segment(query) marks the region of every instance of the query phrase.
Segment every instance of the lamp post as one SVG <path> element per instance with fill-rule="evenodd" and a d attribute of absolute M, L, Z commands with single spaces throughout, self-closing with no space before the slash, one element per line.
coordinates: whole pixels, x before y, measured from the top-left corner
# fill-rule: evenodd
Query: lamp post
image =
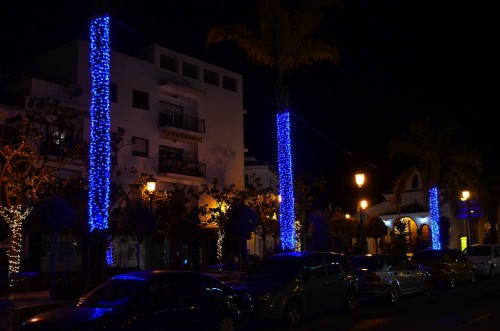
<path fill-rule="evenodd" d="M 149 193 L 150 203 L 150 209 L 152 213 L 153 211 L 153 201 L 154 193 L 156 189 L 156 182 L 157 182 L 156 178 L 152 175 L 150 175 L 147 180 L 147 189 Z"/>
<path fill-rule="evenodd" d="M 468 191 L 462 191 L 462 196 L 461 201 L 466 201 L 467 207 L 467 218 L 466 222 L 467 238 L 467 244 L 468 246 L 472 245 L 471 230 L 471 215 L 470 196 L 470 192 Z"/>
<path fill-rule="evenodd" d="M 360 204 L 359 213 L 359 233 L 361 249 L 363 254 L 364 254 L 368 253 L 367 244 L 364 228 L 364 213 L 363 211 L 365 207 L 366 209 L 366 201 L 364 200 L 361 201 L 362 197 L 362 188 L 364 184 L 365 180 L 365 175 L 361 173 L 357 173 L 359 174 L 355 174 L 355 181 L 358 187 L 359 191 Z M 363 207 L 363 202 L 365 203 L 364 208 Z"/>

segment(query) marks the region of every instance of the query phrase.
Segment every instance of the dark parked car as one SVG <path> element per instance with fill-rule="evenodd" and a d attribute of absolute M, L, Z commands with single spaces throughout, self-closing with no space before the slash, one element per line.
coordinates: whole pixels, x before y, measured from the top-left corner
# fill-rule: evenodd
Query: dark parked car
<path fill-rule="evenodd" d="M 24 322 L 19 331 L 50 330 L 139 330 L 143 331 L 162 330 L 236 330 L 246 327 L 252 312 L 251 300 L 247 289 L 231 287 L 212 277 L 205 274 L 187 271 L 155 270 L 125 273 L 111 278 L 81 298 L 76 305 L 61 307 L 33 317 Z"/>
<path fill-rule="evenodd" d="M 363 255 L 358 255 L 351 258 L 352 265 L 358 277 L 358 281 L 360 296 L 372 296 L 385 299 L 392 303 L 398 302 L 400 297 L 406 295 L 414 293 L 419 293 L 430 294 L 433 289 L 433 282 L 429 273 L 418 269 L 418 266 L 410 262 L 406 256 L 391 254 L 380 254 L 376 255 L 367 254 Z"/>
<path fill-rule="evenodd" d="M 439 250 L 429 249 L 417 251 L 411 256 L 410 261 L 418 265 L 421 270 L 428 271 L 431 275 L 433 281 L 444 285 L 450 288 L 454 288 L 458 282 L 469 282 L 474 283 L 476 280 L 476 273 L 475 266 L 460 250 L 447 248 Z"/>
<path fill-rule="evenodd" d="M 246 276 L 234 284 L 248 288 L 252 297 L 252 301 L 257 318 L 266 319 L 283 320 L 287 326 L 296 326 L 307 316 L 336 309 L 342 307 L 348 311 L 354 311 L 357 307 L 358 292 L 356 275 L 352 269 L 349 259 L 341 254 L 326 252 L 289 252 L 269 256 L 250 268 Z"/>

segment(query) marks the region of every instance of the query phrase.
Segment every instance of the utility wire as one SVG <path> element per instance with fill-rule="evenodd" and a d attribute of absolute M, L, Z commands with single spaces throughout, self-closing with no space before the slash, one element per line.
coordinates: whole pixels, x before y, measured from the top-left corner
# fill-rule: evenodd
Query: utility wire
<path fill-rule="evenodd" d="M 315 128 L 310 124 L 298 115 L 297 113 L 290 111 L 290 115 L 291 114 L 304 125 L 314 132 L 316 134 L 337 148 L 354 158 L 381 172 L 394 178 L 398 178 L 396 175 L 377 166 L 370 162 L 358 156 L 341 145 L 333 141 L 328 137 Z M 267 104 L 277 107 L 276 103 L 270 100 L 250 91 L 245 88 L 245 93 L 246 93 L 254 97 Z"/>

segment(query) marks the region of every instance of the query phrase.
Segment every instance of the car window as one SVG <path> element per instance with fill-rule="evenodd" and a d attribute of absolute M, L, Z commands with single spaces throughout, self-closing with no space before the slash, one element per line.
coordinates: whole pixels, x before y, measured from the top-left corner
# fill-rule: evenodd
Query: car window
<path fill-rule="evenodd" d="M 352 270 L 352 266 L 350 260 L 345 256 L 340 254 L 336 255 L 336 256 L 341 266 L 343 271 L 350 271 Z"/>
<path fill-rule="evenodd" d="M 244 280 L 253 281 L 257 281 L 267 279 L 280 282 L 287 281 L 297 275 L 303 264 L 303 260 L 295 257 L 285 257 L 283 258 L 279 257 L 275 258 L 271 257 L 263 260 L 250 267 Z"/>
<path fill-rule="evenodd" d="M 500 254 L 500 246 L 495 246 L 494 249 L 494 255 L 496 256 Z"/>
<path fill-rule="evenodd" d="M 113 279 L 101 285 L 84 297 L 80 305 L 83 306 L 103 308 L 124 307 L 128 305 L 132 297 L 143 291 L 147 284 L 145 281 L 129 279 Z"/>
<path fill-rule="evenodd" d="M 489 246 L 469 246 L 464 250 L 464 254 L 468 256 L 490 256 L 491 254 L 491 247 Z"/>
<path fill-rule="evenodd" d="M 326 275 L 326 272 L 322 256 L 318 255 L 314 255 L 309 258 L 304 264 L 303 268 L 304 274 L 307 278 L 311 279 L 315 279 L 323 277 Z"/>
<path fill-rule="evenodd" d="M 393 266 L 392 269 L 395 270 L 406 270 L 410 269 L 410 264 L 406 258 L 402 256 L 396 255 L 394 256 L 392 256 L 392 262 Z"/>
<path fill-rule="evenodd" d="M 336 256 L 332 254 L 327 254 L 323 257 L 325 258 L 325 263 L 327 270 L 328 275 L 333 276 L 331 275 L 336 275 L 342 273 L 343 270 L 340 262 L 337 256 Z"/>
<path fill-rule="evenodd" d="M 362 255 L 364 256 L 356 256 L 351 259 L 352 266 L 355 268 L 359 268 L 368 269 L 373 271 L 375 270 L 379 270 L 384 264 L 383 258 L 380 256 L 366 256 Z"/>

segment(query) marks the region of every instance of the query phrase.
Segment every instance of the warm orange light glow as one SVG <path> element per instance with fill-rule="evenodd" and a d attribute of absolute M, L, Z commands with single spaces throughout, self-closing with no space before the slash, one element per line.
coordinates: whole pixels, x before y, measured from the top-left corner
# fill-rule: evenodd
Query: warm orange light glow
<path fill-rule="evenodd" d="M 365 179 L 365 175 L 361 173 L 357 174 L 355 174 L 355 178 L 356 184 L 359 186 L 357 187 L 362 187 L 364 183 Z"/>
<path fill-rule="evenodd" d="M 147 189 L 150 194 L 154 193 L 156 188 L 156 181 L 157 181 L 155 177 L 154 178 L 151 174 L 147 180 Z"/>
<path fill-rule="evenodd" d="M 464 201 L 468 200 L 470 197 L 470 192 L 468 191 L 462 191 L 462 198 L 460 198 Z"/>
<path fill-rule="evenodd" d="M 362 200 L 360 203 L 360 205 L 363 210 L 367 208 L 368 204 L 369 203 L 365 200 Z"/>

